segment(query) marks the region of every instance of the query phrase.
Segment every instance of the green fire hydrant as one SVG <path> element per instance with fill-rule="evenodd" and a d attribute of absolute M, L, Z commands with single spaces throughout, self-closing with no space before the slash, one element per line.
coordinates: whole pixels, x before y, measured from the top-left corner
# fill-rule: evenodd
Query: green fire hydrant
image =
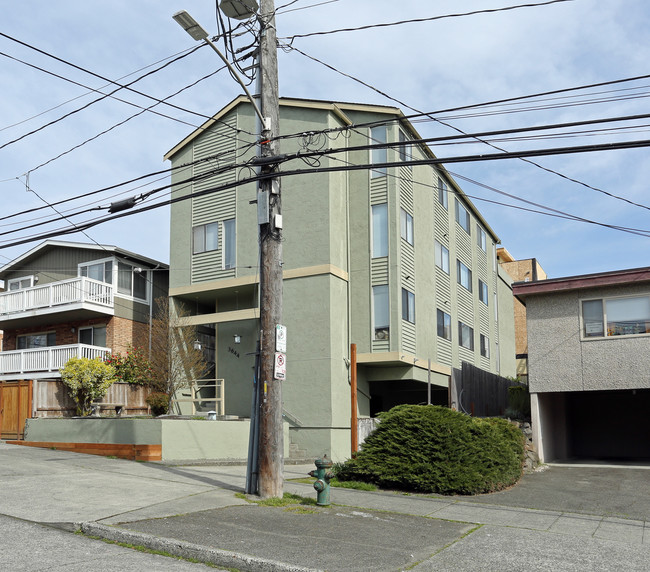
<path fill-rule="evenodd" d="M 313 486 L 317 492 L 317 505 L 322 506 L 330 506 L 330 481 L 333 476 L 329 469 L 332 467 L 333 462 L 324 455 L 322 459 L 315 459 L 316 470 L 312 470 L 307 474 L 318 479 L 314 482 Z"/>

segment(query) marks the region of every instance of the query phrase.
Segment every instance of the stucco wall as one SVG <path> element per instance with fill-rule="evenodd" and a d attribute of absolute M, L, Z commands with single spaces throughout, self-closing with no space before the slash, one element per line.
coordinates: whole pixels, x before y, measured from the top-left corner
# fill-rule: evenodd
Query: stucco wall
<path fill-rule="evenodd" d="M 526 299 L 528 320 L 529 382 L 531 392 L 577 391 L 615 389 L 634 389 L 650 387 L 650 335 L 628 336 L 581 340 L 580 311 L 580 300 L 591 298 L 648 294 L 648 287 L 630 285 L 623 287 L 584 289 L 579 291 L 530 296 Z"/>

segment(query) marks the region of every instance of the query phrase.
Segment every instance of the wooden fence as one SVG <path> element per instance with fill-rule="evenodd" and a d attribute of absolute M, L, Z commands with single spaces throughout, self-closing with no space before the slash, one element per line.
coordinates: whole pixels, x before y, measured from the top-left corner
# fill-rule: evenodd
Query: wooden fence
<path fill-rule="evenodd" d="M 463 361 L 461 369 L 453 368 L 449 390 L 450 398 L 450 406 L 454 409 L 478 417 L 504 416 L 509 404 L 508 399 L 508 387 L 523 385 L 517 382 L 480 369 L 469 363 Z"/>

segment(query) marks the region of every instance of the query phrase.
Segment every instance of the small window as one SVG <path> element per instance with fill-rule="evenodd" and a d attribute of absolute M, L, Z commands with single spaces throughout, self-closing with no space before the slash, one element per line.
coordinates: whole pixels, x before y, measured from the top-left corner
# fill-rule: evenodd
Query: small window
<path fill-rule="evenodd" d="M 113 263 L 110 259 L 106 261 L 94 262 L 79 264 L 79 276 L 86 277 L 105 283 L 112 284 L 113 280 Z"/>
<path fill-rule="evenodd" d="M 388 285 L 381 285 L 372 287 L 373 299 L 373 318 L 374 340 L 387 340 L 389 337 L 389 325 L 390 321 L 389 314 L 389 294 Z"/>
<path fill-rule="evenodd" d="M 402 291 L 402 319 L 415 324 L 415 297 L 413 293 L 403 288 Z"/>
<path fill-rule="evenodd" d="M 388 256 L 388 218 L 387 203 L 375 205 L 372 206 L 372 257 L 375 258 Z"/>
<path fill-rule="evenodd" d="M 470 216 L 468 211 L 461 203 L 457 198 L 455 204 L 455 214 L 456 220 L 461 227 L 470 235 Z"/>
<path fill-rule="evenodd" d="M 401 238 L 405 240 L 412 245 L 414 244 L 413 217 L 412 215 L 411 215 L 403 209 L 400 209 L 400 224 Z"/>
<path fill-rule="evenodd" d="M 223 221 L 224 263 L 224 269 L 230 269 L 235 268 L 236 264 L 236 230 L 235 219 L 228 219 Z"/>
<path fill-rule="evenodd" d="M 479 295 L 479 300 L 485 304 L 486 305 L 488 305 L 489 294 L 488 293 L 488 287 L 486 283 L 479 279 L 478 281 Z"/>
<path fill-rule="evenodd" d="M 147 272 L 141 268 L 137 268 L 125 263 L 118 261 L 118 292 L 122 294 L 143 300 L 147 300 Z"/>
<path fill-rule="evenodd" d="M 477 229 L 477 243 L 480 249 L 481 248 L 484 252 L 488 252 L 487 251 L 486 233 L 485 232 L 479 224 L 478 223 L 476 227 Z"/>
<path fill-rule="evenodd" d="M 89 345 L 100 347 L 106 347 L 106 326 L 96 326 L 92 327 L 79 328 L 78 335 L 79 343 Z"/>
<path fill-rule="evenodd" d="M 193 254 L 197 254 L 209 251 L 213 251 L 218 249 L 218 239 L 219 225 L 217 222 L 193 227 Z"/>
<path fill-rule="evenodd" d="M 603 300 L 590 300 L 582 302 L 583 320 L 583 335 L 586 337 L 604 337 Z"/>
<path fill-rule="evenodd" d="M 399 132 L 399 139 L 398 154 L 400 162 L 407 162 L 411 161 L 412 157 L 412 145 L 408 141 L 406 134 L 401 130 Z M 410 168 L 412 168 L 410 164 L 406 165 Z"/>
<path fill-rule="evenodd" d="M 438 177 L 438 202 L 446 209 L 448 209 L 448 187 L 441 177 Z"/>
<path fill-rule="evenodd" d="M 29 288 L 33 286 L 34 282 L 34 276 L 29 276 L 7 280 L 7 291 L 14 291 Z"/>
<path fill-rule="evenodd" d="M 489 358 L 490 354 L 489 349 L 489 341 L 488 337 L 482 334 L 480 334 L 480 350 L 481 356 L 488 358 Z"/>
<path fill-rule="evenodd" d="M 447 313 L 437 308 L 437 334 L 438 336 L 447 340 L 451 340 L 451 316 Z"/>
<path fill-rule="evenodd" d="M 450 270 L 450 261 L 449 252 L 448 248 L 443 245 L 439 242 L 435 240 L 435 258 L 436 266 L 438 267 L 446 273 L 449 274 Z"/>
<path fill-rule="evenodd" d="M 459 342 L 460 346 L 473 351 L 474 349 L 474 329 L 460 321 L 458 322 L 459 334 Z"/>
<path fill-rule="evenodd" d="M 377 126 L 370 129 L 370 137 L 371 139 L 370 144 L 374 146 L 385 144 L 387 141 L 387 133 L 386 126 Z M 380 148 L 376 147 L 371 150 L 371 162 L 373 165 L 378 164 L 382 164 L 387 162 L 387 150 L 385 146 Z M 371 171 L 371 177 L 378 177 L 386 175 L 387 171 L 385 166 Z"/>
<path fill-rule="evenodd" d="M 472 272 L 464 263 L 457 259 L 457 282 L 466 289 L 471 292 L 472 290 Z"/>

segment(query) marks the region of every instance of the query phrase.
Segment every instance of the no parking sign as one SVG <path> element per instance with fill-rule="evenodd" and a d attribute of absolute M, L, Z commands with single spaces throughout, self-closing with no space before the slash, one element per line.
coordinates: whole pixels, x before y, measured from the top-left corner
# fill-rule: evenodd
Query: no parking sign
<path fill-rule="evenodd" d="M 282 380 L 286 379 L 286 354 L 278 352 L 275 353 L 274 374 L 274 378 L 278 380 Z"/>

